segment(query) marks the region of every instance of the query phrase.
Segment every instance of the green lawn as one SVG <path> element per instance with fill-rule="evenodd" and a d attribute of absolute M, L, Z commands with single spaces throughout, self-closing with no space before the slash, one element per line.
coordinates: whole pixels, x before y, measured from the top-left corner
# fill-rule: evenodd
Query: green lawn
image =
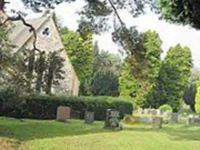
<path fill-rule="evenodd" d="M 91 125 L 86 125 L 83 121 L 77 120 L 72 120 L 67 123 L 62 123 L 54 121 L 23 120 L 20 120 L 8 118 L 0 118 L 0 149 L 3 150 L 17 149 L 30 150 L 200 150 L 200 127 L 181 125 L 167 125 L 162 129 L 154 129 L 149 125 L 138 125 L 130 127 L 126 127 L 123 131 L 113 131 L 102 129 L 103 125 L 103 122 L 97 122 Z"/>

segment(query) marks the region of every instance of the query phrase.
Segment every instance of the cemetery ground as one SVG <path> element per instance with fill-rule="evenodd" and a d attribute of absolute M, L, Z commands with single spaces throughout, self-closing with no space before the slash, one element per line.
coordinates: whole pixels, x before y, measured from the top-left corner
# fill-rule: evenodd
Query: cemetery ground
<path fill-rule="evenodd" d="M 129 126 L 125 126 L 124 130 L 118 131 L 103 129 L 104 122 L 100 122 L 96 121 L 92 124 L 85 124 L 83 120 L 70 120 L 66 123 L 58 122 L 54 120 L 34 120 L 6 118 L 0 118 L 0 140 L 1 150 L 10 150 L 14 149 L 31 150 L 99 150 L 165 150 L 198 150 L 200 146 L 200 126 L 190 126 L 182 124 L 171 124 L 163 125 L 163 129 L 153 129 L 151 125 L 140 124 Z"/>

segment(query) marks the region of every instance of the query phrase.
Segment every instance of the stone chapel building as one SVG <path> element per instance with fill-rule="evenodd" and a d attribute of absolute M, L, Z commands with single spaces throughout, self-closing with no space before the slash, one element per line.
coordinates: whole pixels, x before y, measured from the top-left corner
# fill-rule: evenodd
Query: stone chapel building
<path fill-rule="evenodd" d="M 43 50 L 47 53 L 50 52 L 63 50 L 61 52 L 61 56 L 65 59 L 63 71 L 65 72 L 64 77 L 65 75 L 65 79 L 60 82 L 62 83 L 58 86 L 54 86 L 52 90 L 52 93 L 57 94 L 66 94 L 74 96 L 77 96 L 79 91 L 79 87 L 80 83 L 76 73 L 70 61 L 66 51 L 65 50 L 55 22 L 54 23 L 53 14 L 49 13 L 45 13 L 42 17 L 36 19 L 28 20 L 26 21 L 34 27 L 37 33 L 37 41 L 36 45 L 38 49 Z M 15 46 L 14 51 L 18 51 L 19 50 L 23 47 L 29 49 L 33 49 L 33 43 L 34 37 L 33 32 L 29 32 L 29 28 L 24 25 L 21 21 L 16 21 L 9 23 L 10 28 L 9 35 L 9 39 L 14 46 Z M 1 22 L 6 18 L 5 14 L 1 13 L 0 11 L 0 16 Z"/>

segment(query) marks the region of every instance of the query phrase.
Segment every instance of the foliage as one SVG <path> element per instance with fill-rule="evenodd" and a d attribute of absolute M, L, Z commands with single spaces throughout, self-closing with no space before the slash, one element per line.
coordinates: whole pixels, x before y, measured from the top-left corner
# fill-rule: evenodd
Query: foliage
<path fill-rule="evenodd" d="M 46 84 L 45 87 L 46 94 L 51 94 L 52 86 L 55 85 L 59 85 L 60 80 L 63 80 L 64 78 L 64 70 L 63 72 L 64 63 L 65 59 L 61 57 L 59 53 L 55 51 L 54 52 L 50 52 L 48 55 L 47 63 L 47 67 L 46 72 L 44 78 L 45 78 L 44 80 Z M 40 68 L 42 67 L 41 65 Z"/>
<path fill-rule="evenodd" d="M 172 112 L 172 109 L 170 105 L 166 104 L 162 105 L 159 107 L 159 109 L 162 113 L 163 112 Z"/>
<path fill-rule="evenodd" d="M 161 46 L 162 42 L 158 34 L 154 31 L 146 31 L 142 36 L 142 47 L 137 55 L 141 55 L 138 57 L 134 55 L 128 55 L 125 61 L 124 68 L 120 78 L 120 89 L 121 95 L 125 96 L 125 94 L 127 94 L 126 96 L 134 97 L 135 102 L 138 106 L 143 107 L 145 106 L 147 102 L 147 98 L 148 94 L 151 90 L 155 83 L 156 78 L 158 74 L 160 67 L 160 57 L 162 50 L 161 51 Z"/>
<path fill-rule="evenodd" d="M 200 84 L 199 79 L 197 85 L 197 90 L 195 98 L 195 109 L 196 113 L 200 113 Z"/>
<path fill-rule="evenodd" d="M 93 52 L 92 37 L 90 33 L 86 33 L 88 34 L 84 37 L 84 40 L 81 36 L 81 35 L 76 32 L 69 31 L 67 28 L 61 30 L 61 35 L 62 39 L 65 49 L 74 68 L 78 76 L 81 83 L 80 88 L 80 95 L 90 95 L 90 85 L 92 74 L 92 68 L 93 56 Z"/>
<path fill-rule="evenodd" d="M 73 97 L 59 96 L 37 95 L 33 95 L 29 97 L 24 97 L 19 100 L 18 101 L 17 105 L 12 103 L 12 98 L 14 97 L 8 98 L 11 100 L 4 101 L 4 96 L 6 96 L 2 94 L 0 101 L 2 107 L 0 109 L 1 114 L 0 115 L 9 116 L 19 118 L 25 118 L 46 119 L 55 119 L 57 107 L 62 105 L 71 107 L 74 111 L 79 111 L 80 113 L 80 118 L 83 118 L 84 116 L 85 111 L 94 111 L 96 120 L 104 120 L 106 115 L 106 110 L 112 108 L 117 110 L 120 111 L 122 117 L 125 114 L 131 114 L 133 110 L 133 106 L 130 102 L 126 102 L 124 99 L 105 97 Z"/>
<path fill-rule="evenodd" d="M 168 104 L 172 107 L 173 111 L 178 111 L 181 105 L 181 102 L 183 98 L 184 91 L 187 85 L 189 78 L 191 74 L 192 62 L 192 58 L 190 49 L 187 47 L 182 47 L 179 45 L 170 48 L 168 52 L 166 57 L 162 63 L 156 85 L 152 98 L 153 99 L 155 100 L 152 106 L 154 107 L 158 107 L 163 104 Z"/>
<path fill-rule="evenodd" d="M 197 29 L 200 29 L 200 2 L 197 0 L 171 0 L 170 2 L 167 0 L 158 0 L 158 8 L 159 8 L 163 18 L 172 22 L 184 24 L 182 25 L 190 25 L 193 27 Z"/>
<path fill-rule="evenodd" d="M 0 48 L 1 46 L 0 51 L 0 77 L 3 77 L 4 71 L 6 71 L 9 67 L 12 61 L 11 46 L 7 36 L 7 32 L 5 28 L 6 27 L 1 26 L 0 29 Z"/>
<path fill-rule="evenodd" d="M 191 76 L 189 80 L 189 82 L 185 90 L 183 100 L 184 98 L 185 103 L 190 106 L 190 107 L 194 112 L 195 108 L 194 109 L 195 102 L 195 98 L 197 90 L 197 83 L 200 75 L 198 71 L 193 71 Z"/>
<path fill-rule="evenodd" d="M 138 88 L 137 86 L 137 82 L 133 76 L 131 72 L 131 69 L 130 64 L 129 64 L 125 62 L 124 62 L 120 78 L 119 77 L 119 82 L 120 96 L 125 97 L 134 97 L 136 96 L 136 92 Z"/>
<path fill-rule="evenodd" d="M 114 54 L 108 53 L 108 52 L 103 50 L 99 51 L 97 43 L 96 43 L 94 47 L 94 55 L 93 68 L 92 87 L 91 87 L 93 96 L 94 95 L 101 95 L 114 96 L 118 96 L 119 94 L 119 84 L 118 80 L 121 69 L 121 60 L 119 56 Z"/>
<path fill-rule="evenodd" d="M 92 86 L 92 94 L 95 95 L 100 95 L 113 96 L 117 96 L 119 95 L 118 86 L 118 76 L 116 76 L 113 72 L 106 70 L 108 71 L 100 71 L 95 73 L 93 77 Z"/>

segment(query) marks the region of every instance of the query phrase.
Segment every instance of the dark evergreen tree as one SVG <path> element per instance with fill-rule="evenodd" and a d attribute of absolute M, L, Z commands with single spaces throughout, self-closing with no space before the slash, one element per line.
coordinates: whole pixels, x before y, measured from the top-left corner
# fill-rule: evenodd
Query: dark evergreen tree
<path fill-rule="evenodd" d="M 180 107 L 183 100 L 184 91 L 187 86 L 188 81 L 191 74 L 192 62 L 192 58 L 190 49 L 186 47 L 182 47 L 179 45 L 170 48 L 165 59 L 162 63 L 157 81 L 157 84 L 155 88 L 156 89 L 153 98 L 154 102 L 150 104 L 152 105 L 150 106 L 157 107 L 158 107 L 163 104 L 168 104 L 172 107 L 173 111 L 178 111 Z"/>

